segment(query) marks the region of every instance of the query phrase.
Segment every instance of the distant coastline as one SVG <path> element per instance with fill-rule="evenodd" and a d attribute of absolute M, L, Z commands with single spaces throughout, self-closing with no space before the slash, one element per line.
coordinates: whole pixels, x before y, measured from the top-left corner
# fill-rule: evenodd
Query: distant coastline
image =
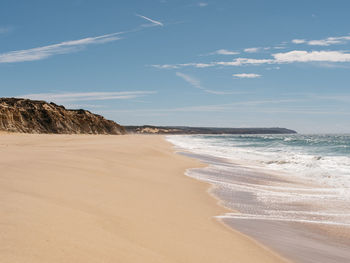
<path fill-rule="evenodd" d="M 129 133 L 152 134 L 296 134 L 297 132 L 293 130 L 284 128 L 272 127 L 274 128 L 232 128 L 210 127 L 199 127 L 177 126 L 160 126 L 145 125 L 141 126 L 124 126 L 128 134 Z"/>

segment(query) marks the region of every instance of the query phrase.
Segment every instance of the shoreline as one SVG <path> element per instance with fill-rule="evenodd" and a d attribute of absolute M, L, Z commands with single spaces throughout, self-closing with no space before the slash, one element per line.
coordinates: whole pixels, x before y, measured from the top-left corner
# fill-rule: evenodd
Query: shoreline
<path fill-rule="evenodd" d="M 125 135 L 121 136 L 87 135 L 50 135 L 0 134 L 0 166 L 5 172 L 0 175 L 0 207 L 4 212 L 0 220 L 0 243 L 3 248 L 1 254 L 4 263 L 21 262 L 182 262 L 281 262 L 288 262 L 273 251 L 247 236 L 222 224 L 214 216 L 224 213 L 226 209 L 217 204 L 217 200 L 207 193 L 209 185 L 184 175 L 185 169 L 204 166 L 199 161 L 176 154 L 170 144 L 163 136 L 153 135 Z"/>
<path fill-rule="evenodd" d="M 211 187 L 208 193 L 218 200 L 219 205 L 234 212 L 221 214 L 216 218 L 226 226 L 248 236 L 287 259 L 297 262 L 310 263 L 320 262 L 327 259 L 327 262 L 346 262 L 350 255 L 349 250 L 349 230 L 348 226 L 338 225 L 332 225 L 312 223 L 283 220 L 270 220 L 264 217 L 258 218 L 253 217 L 255 209 L 263 209 L 264 205 L 262 202 L 244 192 L 244 188 L 233 188 L 246 183 L 253 185 L 255 180 L 259 179 L 255 184 L 262 186 L 290 184 L 296 187 L 311 187 L 311 185 L 304 184 L 299 181 L 294 181 L 277 174 L 246 167 L 244 165 L 231 163 L 227 160 L 203 154 L 203 155 L 175 146 L 178 153 L 202 161 L 208 165 L 203 168 L 193 168 L 188 170 L 187 175 L 197 180 L 208 183 Z M 215 165 L 228 165 L 230 168 L 230 180 L 227 179 L 229 174 L 219 170 Z M 300 208 L 306 211 L 314 211 L 306 206 Z M 225 186 L 225 183 L 232 184 L 231 186 Z"/>

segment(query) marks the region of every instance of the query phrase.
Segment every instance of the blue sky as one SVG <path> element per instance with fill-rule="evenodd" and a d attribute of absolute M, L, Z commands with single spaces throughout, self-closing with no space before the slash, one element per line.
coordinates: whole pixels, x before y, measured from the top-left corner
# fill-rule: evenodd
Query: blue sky
<path fill-rule="evenodd" d="M 304 133 L 350 132 L 350 15 L 350 1 L 299 1 L 263 0 L 221 1 L 174 1 L 168 0 L 90 1 L 86 0 L 48 1 L 2 0 L 0 4 L 0 89 L 2 97 L 22 97 L 52 101 L 70 108 L 84 108 L 125 125 L 138 124 L 243 127 L 288 127 Z"/>

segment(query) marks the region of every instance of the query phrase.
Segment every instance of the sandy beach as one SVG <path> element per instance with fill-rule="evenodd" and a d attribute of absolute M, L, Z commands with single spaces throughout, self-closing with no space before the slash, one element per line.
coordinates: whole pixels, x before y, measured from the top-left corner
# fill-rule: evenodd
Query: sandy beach
<path fill-rule="evenodd" d="M 162 136 L 101 136 L 0 134 L 0 229 L 1 263 L 24 262 L 77 262 L 237 262 L 286 262 L 281 257 L 250 238 L 226 227 L 212 217 L 225 212 L 224 208 L 217 205 L 217 201 L 207 193 L 208 185 L 185 176 L 186 168 L 203 166 L 197 161 L 174 153 L 172 145 L 164 140 Z"/>

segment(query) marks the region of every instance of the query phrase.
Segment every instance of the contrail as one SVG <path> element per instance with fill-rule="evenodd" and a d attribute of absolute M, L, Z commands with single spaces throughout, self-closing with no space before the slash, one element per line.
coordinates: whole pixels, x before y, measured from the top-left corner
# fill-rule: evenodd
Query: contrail
<path fill-rule="evenodd" d="M 152 23 L 156 25 L 163 26 L 164 26 L 163 23 L 160 22 L 149 18 L 138 14 L 135 15 L 151 22 Z"/>

